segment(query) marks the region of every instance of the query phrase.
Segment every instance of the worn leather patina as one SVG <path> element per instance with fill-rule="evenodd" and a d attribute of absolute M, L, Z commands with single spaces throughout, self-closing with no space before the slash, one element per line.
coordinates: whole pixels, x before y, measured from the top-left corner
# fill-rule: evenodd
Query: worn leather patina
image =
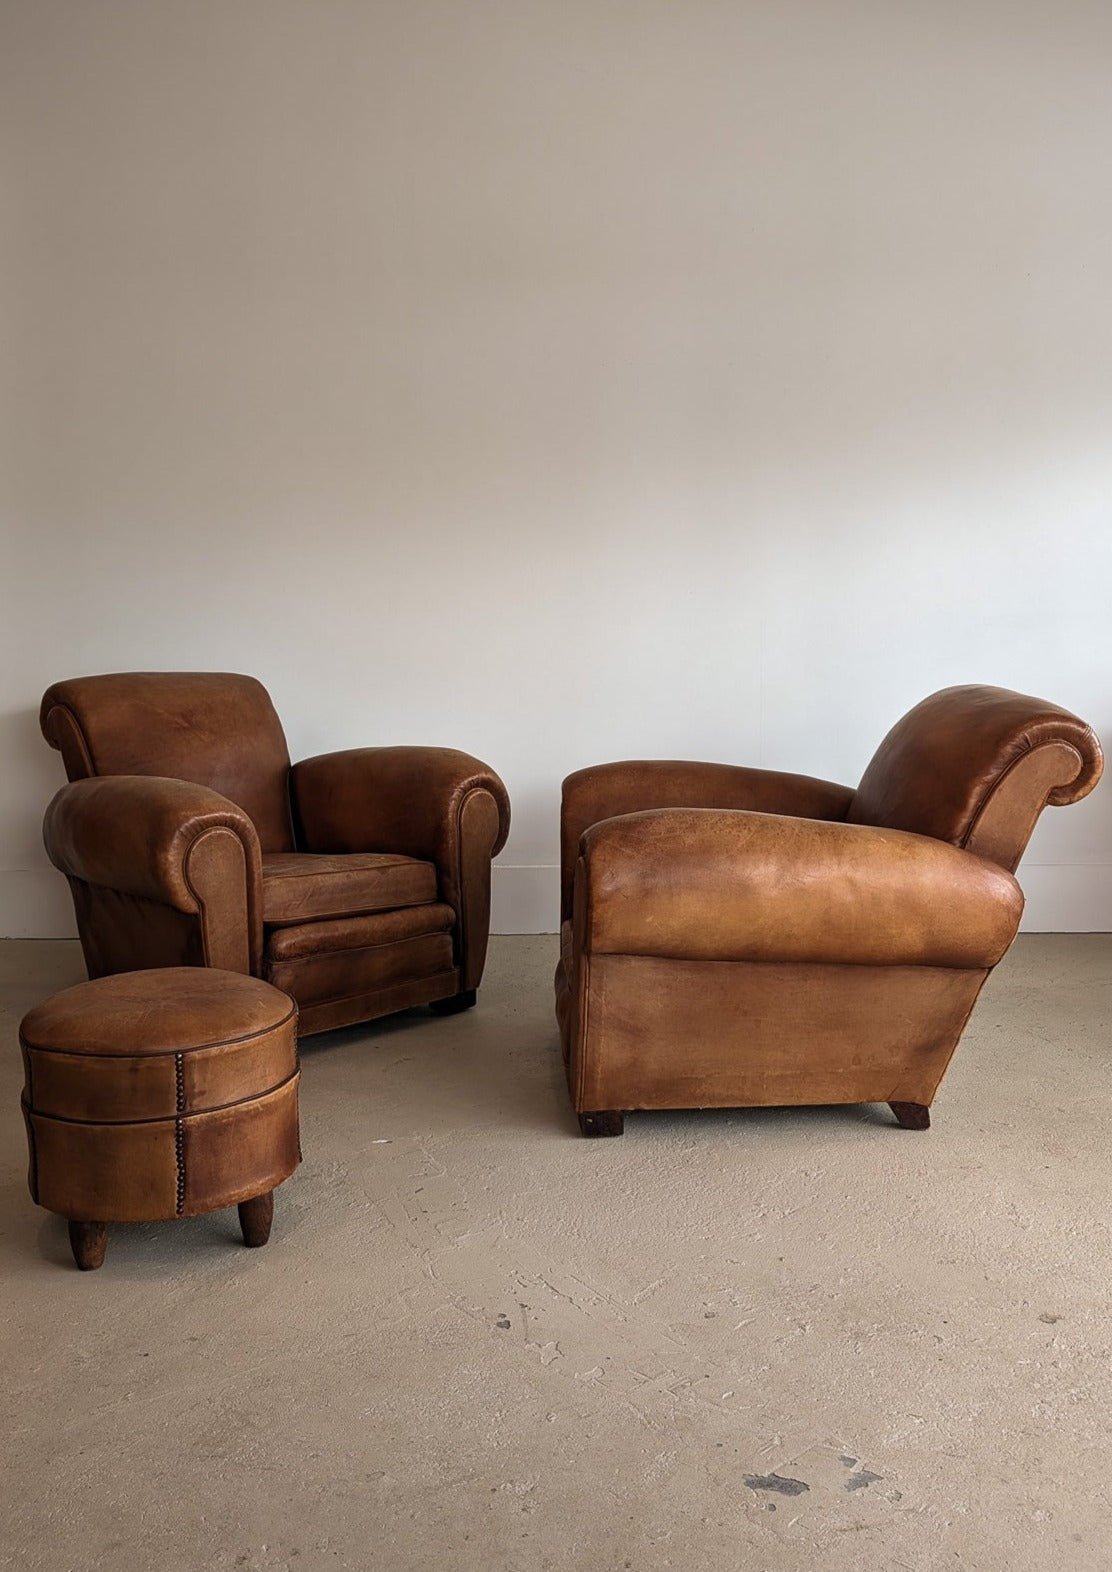
<path fill-rule="evenodd" d="M 291 764 L 281 725 L 266 690 L 252 677 L 216 673 L 124 673 L 54 683 L 40 706 L 43 735 L 61 752 L 70 780 L 47 809 L 43 832 L 49 856 L 69 881 L 90 978 L 151 966 L 203 965 L 258 975 L 292 994 L 299 1004 L 302 1035 L 341 1026 L 424 1003 L 447 1008 L 472 1002 L 484 969 L 489 929 L 491 862 L 509 833 L 509 800 L 501 780 L 486 764 L 458 750 L 410 746 L 352 749 Z"/>
<path fill-rule="evenodd" d="M 982 986 L 1017 932 L 1024 901 L 1014 873 L 1043 806 L 1074 803 L 1097 785 L 1104 760 L 1092 728 L 1055 705 L 995 687 L 965 686 L 944 690 L 915 707 L 885 738 L 856 789 L 799 776 L 716 764 L 636 760 L 581 770 L 564 781 L 562 805 L 562 940 L 555 995 L 571 1098 L 586 1134 L 619 1134 L 624 1111 L 651 1108 L 889 1102 L 901 1123 L 920 1128 Z"/>

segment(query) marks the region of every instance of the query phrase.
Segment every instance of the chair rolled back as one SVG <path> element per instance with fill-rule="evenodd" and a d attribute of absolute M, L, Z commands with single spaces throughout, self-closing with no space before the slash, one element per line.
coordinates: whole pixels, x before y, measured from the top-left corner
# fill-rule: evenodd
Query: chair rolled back
<path fill-rule="evenodd" d="M 294 850 L 288 783 L 290 760 L 282 726 L 265 689 L 256 679 L 236 674 L 207 673 L 129 673 L 98 675 L 57 682 L 45 691 L 40 710 L 40 723 L 45 739 L 60 752 L 70 781 L 104 775 L 149 775 L 180 779 L 211 787 L 244 810 L 253 821 L 264 853 Z"/>
<path fill-rule="evenodd" d="M 1070 804 L 1085 796 L 1099 781 L 1104 764 L 1100 744 L 1091 728 L 1069 712 L 1047 702 L 1001 688 L 973 685 L 948 688 L 922 701 L 890 730 L 864 772 L 846 821 L 916 832 L 971 850 L 1014 872 L 1044 805 Z"/>

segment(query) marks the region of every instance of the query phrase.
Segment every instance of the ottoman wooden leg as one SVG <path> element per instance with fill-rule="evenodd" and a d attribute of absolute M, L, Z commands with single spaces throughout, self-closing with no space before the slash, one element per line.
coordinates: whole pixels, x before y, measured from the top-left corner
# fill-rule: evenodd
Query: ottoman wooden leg
<path fill-rule="evenodd" d="M 237 1207 L 245 1245 L 252 1248 L 261 1247 L 267 1243 L 271 1231 L 274 1208 L 274 1191 L 270 1191 L 241 1203 Z"/>
<path fill-rule="evenodd" d="M 81 1270 L 95 1270 L 101 1267 L 105 1258 L 108 1238 L 108 1227 L 104 1222 L 72 1221 L 68 1222 L 69 1241 L 76 1263 Z"/>

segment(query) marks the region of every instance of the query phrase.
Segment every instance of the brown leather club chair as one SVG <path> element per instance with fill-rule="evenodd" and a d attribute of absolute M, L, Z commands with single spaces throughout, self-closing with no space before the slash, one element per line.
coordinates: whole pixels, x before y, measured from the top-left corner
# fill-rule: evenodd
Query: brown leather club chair
<path fill-rule="evenodd" d="M 40 719 L 44 737 L 61 752 L 69 780 L 48 807 L 43 832 L 50 859 L 69 879 L 89 977 L 158 966 L 211 966 L 259 976 L 295 997 L 304 1035 L 428 1003 L 445 1013 L 472 1005 L 483 972 L 489 932 L 491 861 L 506 841 L 510 805 L 502 782 L 484 763 L 456 750 L 415 747 L 368 748 L 332 753 L 291 765 L 283 730 L 265 688 L 251 677 L 217 673 L 130 673 L 80 678 L 53 684 L 43 697 Z"/>
<path fill-rule="evenodd" d="M 616 763 L 581 770 L 564 781 L 562 808 L 562 957 L 556 973 L 557 1012 L 572 1103 L 585 1135 L 621 1135 L 624 1111 L 638 1109 L 888 1102 L 903 1127 L 927 1128 L 928 1109 L 982 986 L 1017 932 L 1024 899 L 1013 874 L 1044 805 L 1074 803 L 1095 787 L 1104 766 L 1100 746 L 1090 727 L 1054 705 L 995 687 L 966 686 L 947 689 L 920 703 L 885 737 L 856 790 L 808 777 L 714 764 L 655 761 Z"/>

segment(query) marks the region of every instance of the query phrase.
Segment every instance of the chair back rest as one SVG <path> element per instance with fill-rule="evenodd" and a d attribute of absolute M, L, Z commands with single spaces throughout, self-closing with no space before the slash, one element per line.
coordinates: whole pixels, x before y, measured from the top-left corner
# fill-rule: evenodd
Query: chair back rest
<path fill-rule="evenodd" d="M 253 821 L 264 853 L 294 850 L 288 783 L 290 760 L 282 727 L 265 688 L 251 676 L 207 673 L 119 673 L 73 679 L 52 684 L 43 697 L 39 718 L 45 740 L 61 752 L 69 780 L 106 775 L 145 775 L 175 778 L 211 787 L 241 808 Z"/>
<path fill-rule="evenodd" d="M 1101 747 L 1091 728 L 1072 714 L 1042 700 L 992 686 L 963 686 L 946 689 L 922 701 L 890 730 L 865 770 L 847 815 L 847 822 L 899 829 L 931 836 L 982 855 L 1014 872 L 1044 805 L 1076 802 L 1094 788 L 1104 768 Z"/>

